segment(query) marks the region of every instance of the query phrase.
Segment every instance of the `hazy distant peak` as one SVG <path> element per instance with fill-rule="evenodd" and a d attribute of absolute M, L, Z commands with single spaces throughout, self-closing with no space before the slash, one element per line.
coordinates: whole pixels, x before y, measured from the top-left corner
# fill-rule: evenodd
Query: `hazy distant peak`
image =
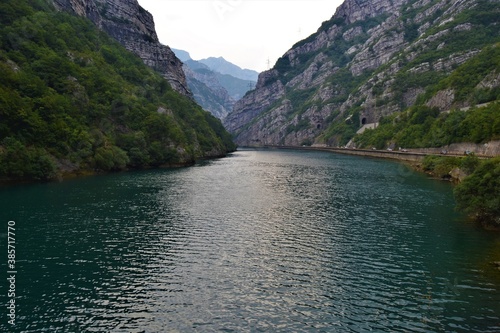
<path fill-rule="evenodd" d="M 189 52 L 182 50 L 171 48 L 171 49 L 175 54 L 182 62 L 186 62 L 187 61 L 192 60 L 192 59 Z"/>
<path fill-rule="evenodd" d="M 208 66 L 195 60 L 190 59 L 183 62 L 187 65 L 193 70 L 200 70 L 198 69 L 208 70 L 212 71 Z"/>
<path fill-rule="evenodd" d="M 211 57 L 204 59 L 198 61 L 206 65 L 211 69 L 222 74 L 227 74 L 243 80 L 257 81 L 258 75 L 259 73 L 255 71 L 247 69 L 243 69 L 240 67 L 226 60 L 221 56 L 219 57 Z"/>

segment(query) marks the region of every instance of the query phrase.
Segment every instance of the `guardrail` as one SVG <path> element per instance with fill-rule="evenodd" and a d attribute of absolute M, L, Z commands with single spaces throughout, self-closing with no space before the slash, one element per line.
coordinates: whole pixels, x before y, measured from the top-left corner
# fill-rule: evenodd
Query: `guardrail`
<path fill-rule="evenodd" d="M 427 156 L 441 156 L 464 157 L 464 154 L 453 154 L 455 153 L 437 154 L 423 153 L 408 151 L 371 150 L 363 149 L 342 148 L 315 146 L 250 146 L 256 148 L 266 148 L 285 149 L 306 150 L 327 151 L 335 153 L 352 155 L 373 157 L 406 161 L 419 162 L 423 160 Z M 480 158 L 492 158 L 489 156 L 477 156 Z"/>

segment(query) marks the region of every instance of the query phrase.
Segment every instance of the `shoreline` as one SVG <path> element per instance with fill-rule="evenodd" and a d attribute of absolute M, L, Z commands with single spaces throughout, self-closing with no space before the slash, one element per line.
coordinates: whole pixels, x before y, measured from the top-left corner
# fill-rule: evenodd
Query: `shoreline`
<path fill-rule="evenodd" d="M 241 148 L 259 148 L 282 149 L 303 150 L 324 151 L 349 155 L 364 156 L 405 161 L 421 162 L 426 156 L 453 157 L 463 157 L 467 156 L 466 154 L 448 153 L 444 154 L 438 153 L 427 153 L 412 151 L 401 151 L 360 149 L 346 148 L 340 148 L 324 146 L 280 146 L 268 145 L 266 146 L 250 145 L 248 146 L 241 146 Z M 481 159 L 488 159 L 496 156 L 482 155 L 476 154 L 474 155 Z"/>
<path fill-rule="evenodd" d="M 121 170 L 104 171 L 100 170 L 84 169 L 73 170 L 69 171 L 59 170 L 58 174 L 49 179 L 18 179 L 0 178 L 0 188 L 11 186 L 36 184 L 60 182 L 86 177 L 105 175 L 145 170 L 177 169 L 190 167 L 201 161 L 212 160 L 226 157 L 235 151 L 229 151 L 224 155 L 204 156 L 199 158 L 183 162 L 165 164 L 157 166 L 148 166 L 140 168 L 128 168 Z"/>

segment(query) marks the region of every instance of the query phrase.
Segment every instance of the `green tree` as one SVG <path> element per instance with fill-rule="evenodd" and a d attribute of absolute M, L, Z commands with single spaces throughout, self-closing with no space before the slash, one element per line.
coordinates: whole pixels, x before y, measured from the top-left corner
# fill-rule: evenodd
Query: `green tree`
<path fill-rule="evenodd" d="M 0 102 L 0 179 L 46 179 L 55 177 L 58 165 L 63 165 L 70 161 L 78 170 L 95 169 L 110 171 L 174 163 L 189 163 L 194 159 L 236 149 L 230 136 L 219 121 L 191 100 L 174 91 L 163 77 L 145 65 L 139 57 L 128 51 L 86 19 L 57 11 L 44 0 L 3 0 L 0 7 Z"/>
<path fill-rule="evenodd" d="M 27 147 L 13 137 L 7 137 L 2 141 L 2 145 L 0 149 L 0 174 L 14 178 L 30 180 L 46 180 L 53 179 L 57 174 L 57 169 L 53 158 L 42 148 Z"/>
<path fill-rule="evenodd" d="M 455 188 L 454 193 L 457 203 L 458 209 L 466 213 L 484 223 L 500 227 L 500 156 L 482 163 L 474 172 Z"/>
<path fill-rule="evenodd" d="M 125 169 L 129 159 L 127 155 L 124 151 L 119 148 L 115 146 L 109 147 L 101 147 L 96 150 L 94 158 L 95 163 L 95 167 L 100 170 L 107 171 L 121 170 Z"/>

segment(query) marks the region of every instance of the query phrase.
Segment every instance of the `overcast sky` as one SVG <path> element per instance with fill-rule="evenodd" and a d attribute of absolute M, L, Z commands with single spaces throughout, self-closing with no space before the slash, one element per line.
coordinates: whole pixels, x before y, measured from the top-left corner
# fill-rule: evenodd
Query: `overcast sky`
<path fill-rule="evenodd" d="M 217 57 L 221 56 L 241 67 L 255 70 L 260 72 L 268 68 L 268 61 L 271 68 L 278 59 L 297 42 L 307 37 L 316 31 L 324 21 L 329 20 L 343 0 L 138 0 L 140 4 L 154 16 L 157 34 L 161 42 L 173 48 L 188 51 L 194 60 L 210 57 Z"/>

